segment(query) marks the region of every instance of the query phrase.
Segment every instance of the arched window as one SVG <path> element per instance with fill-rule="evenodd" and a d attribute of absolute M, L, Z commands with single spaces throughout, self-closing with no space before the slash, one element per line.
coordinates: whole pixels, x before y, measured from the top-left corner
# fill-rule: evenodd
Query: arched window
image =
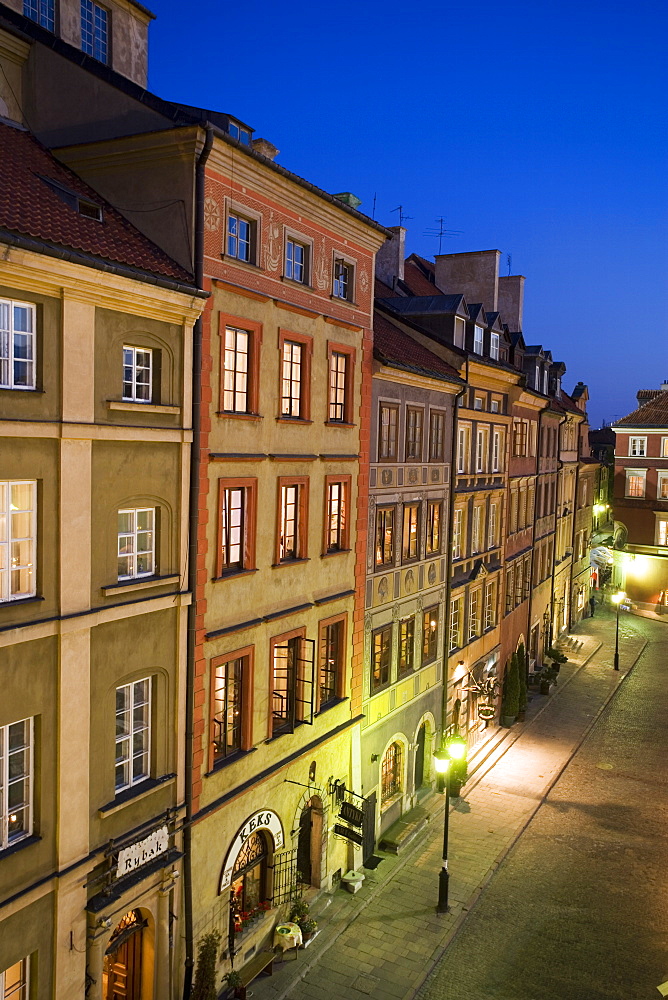
<path fill-rule="evenodd" d="M 397 794 L 402 790 L 402 748 L 400 743 L 394 742 L 388 748 L 382 761 L 381 774 L 381 802 L 385 802 Z"/>
<path fill-rule="evenodd" d="M 266 873 L 268 849 L 266 840 L 262 832 L 255 832 L 248 837 L 239 853 L 232 872 L 231 901 L 236 930 L 241 930 L 247 916 L 255 911 L 266 899 L 267 878 Z"/>

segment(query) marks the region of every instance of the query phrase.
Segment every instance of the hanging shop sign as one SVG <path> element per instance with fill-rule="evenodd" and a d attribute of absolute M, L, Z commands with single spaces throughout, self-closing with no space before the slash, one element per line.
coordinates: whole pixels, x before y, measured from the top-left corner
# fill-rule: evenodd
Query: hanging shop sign
<path fill-rule="evenodd" d="M 480 719 L 485 721 L 493 719 L 495 716 L 495 709 L 492 705 L 486 704 L 479 704 L 477 707 L 477 712 Z"/>
<path fill-rule="evenodd" d="M 169 836 L 168 827 L 164 825 L 151 833 L 147 838 L 119 851 L 116 869 L 116 877 L 119 878 L 131 873 L 167 851 L 169 844 Z"/>
<path fill-rule="evenodd" d="M 333 830 L 334 834 L 347 840 L 359 846 L 363 845 L 363 839 L 362 835 L 351 829 L 341 824 L 335 824 Z"/>
<path fill-rule="evenodd" d="M 237 833 L 227 854 L 224 865 L 219 891 L 220 892 L 230 887 L 234 867 L 239 854 L 245 842 L 250 835 L 260 830 L 264 830 L 271 834 L 275 851 L 284 845 L 284 837 L 282 824 L 277 814 L 268 810 L 261 810 L 249 817 Z"/>
<path fill-rule="evenodd" d="M 339 818 L 340 818 L 356 827 L 361 827 L 363 824 L 363 810 L 349 802 L 344 802 L 341 804 Z"/>

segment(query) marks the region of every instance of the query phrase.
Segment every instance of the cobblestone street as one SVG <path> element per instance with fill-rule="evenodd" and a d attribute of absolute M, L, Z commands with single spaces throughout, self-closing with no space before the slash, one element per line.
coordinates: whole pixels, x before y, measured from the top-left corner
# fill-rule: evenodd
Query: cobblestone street
<path fill-rule="evenodd" d="M 620 624 L 621 671 L 613 672 L 614 617 L 603 612 L 575 629 L 581 645 L 562 669 L 557 692 L 548 699 L 534 694 L 525 724 L 515 726 L 467 786 L 450 819 L 450 914 L 435 914 L 442 834 L 442 800 L 425 835 L 408 856 L 386 857 L 356 897 L 337 891 L 322 914 L 319 938 L 293 962 L 279 964 L 273 976 L 252 983 L 254 1000 L 376 997 L 430 1000 L 546 1000 L 611 1000 L 633 1000 L 652 995 L 668 975 L 663 945 L 668 929 L 665 889 L 667 849 L 664 833 L 668 801 L 663 733 L 668 722 L 665 687 L 668 634 L 662 624 L 640 618 L 623 618 Z"/>

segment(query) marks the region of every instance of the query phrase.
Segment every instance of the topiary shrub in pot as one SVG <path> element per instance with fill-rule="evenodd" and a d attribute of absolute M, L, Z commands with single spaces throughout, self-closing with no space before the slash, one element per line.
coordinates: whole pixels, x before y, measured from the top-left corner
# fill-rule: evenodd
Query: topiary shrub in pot
<path fill-rule="evenodd" d="M 525 649 L 524 644 L 519 644 L 517 651 L 518 674 L 519 686 L 518 715 L 520 722 L 524 720 L 526 710 L 528 702 L 527 687 L 527 671 Z"/>
<path fill-rule="evenodd" d="M 192 1000 L 217 1000 L 216 977 L 217 956 L 221 935 L 219 931 L 213 931 L 204 935 L 199 943 L 196 970 L 192 993 Z"/>
<path fill-rule="evenodd" d="M 520 686 L 518 670 L 517 654 L 514 653 L 506 667 L 504 675 L 502 704 L 501 709 L 501 724 L 508 727 L 512 725 L 516 720 L 519 710 L 519 700 Z"/>

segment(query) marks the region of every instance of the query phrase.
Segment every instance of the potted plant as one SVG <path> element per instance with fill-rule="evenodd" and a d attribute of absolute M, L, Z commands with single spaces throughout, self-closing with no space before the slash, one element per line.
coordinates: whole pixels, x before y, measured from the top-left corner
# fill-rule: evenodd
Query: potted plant
<path fill-rule="evenodd" d="M 555 647 L 550 647 L 545 654 L 552 662 L 552 666 L 555 678 L 559 671 L 562 664 L 568 661 L 568 657 L 558 649 Z"/>
<path fill-rule="evenodd" d="M 524 721 L 528 701 L 527 688 L 527 673 L 525 651 L 524 644 L 519 644 L 517 651 L 518 672 L 519 686 L 518 713 L 518 717 L 520 721 Z"/>
<path fill-rule="evenodd" d="M 309 917 L 310 908 L 308 902 L 305 900 L 301 899 L 294 902 L 290 911 L 289 921 L 301 925 L 301 921 Z"/>
<path fill-rule="evenodd" d="M 504 675 L 502 703 L 501 712 L 501 724 L 509 728 L 516 720 L 519 710 L 520 685 L 518 667 L 517 654 L 513 653 L 509 663 L 506 668 Z"/>
<path fill-rule="evenodd" d="M 551 666 L 544 666 L 540 674 L 540 693 L 545 695 L 549 694 L 550 683 L 556 678 L 555 669 Z"/>
<path fill-rule="evenodd" d="M 302 932 L 302 937 L 304 944 L 316 933 L 318 925 L 316 921 L 309 916 L 303 918 L 299 923 L 300 928 Z"/>
<path fill-rule="evenodd" d="M 192 1000 L 216 1000 L 217 996 L 216 981 L 216 969 L 218 949 L 221 937 L 220 932 L 214 930 L 204 935 L 199 943 L 196 970 L 192 993 Z"/>
<path fill-rule="evenodd" d="M 223 982 L 225 985 L 228 992 L 232 990 L 232 996 L 241 1000 L 246 1000 L 246 988 L 243 984 L 241 974 L 233 969 L 223 976 Z"/>

